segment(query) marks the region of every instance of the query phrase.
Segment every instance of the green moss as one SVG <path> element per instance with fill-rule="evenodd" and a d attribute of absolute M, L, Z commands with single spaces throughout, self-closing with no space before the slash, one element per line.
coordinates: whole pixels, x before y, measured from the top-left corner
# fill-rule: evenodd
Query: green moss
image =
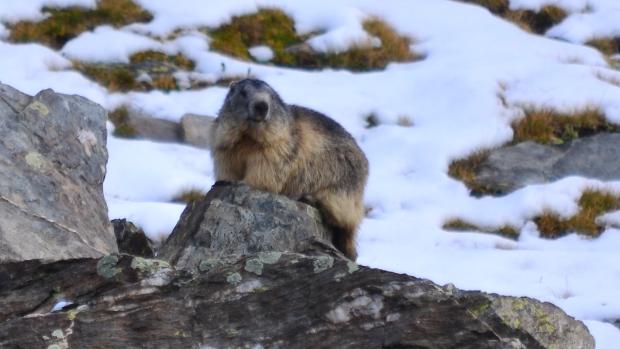
<path fill-rule="evenodd" d="M 100 25 L 107 24 L 118 27 L 137 22 L 146 22 L 152 19 L 151 14 L 139 7 L 132 0 L 99 0 L 95 9 L 90 9 L 79 7 L 55 8 L 44 8 L 43 12 L 49 15 L 43 20 L 38 22 L 26 21 L 19 22 L 11 26 L 9 40 L 16 42 L 39 42 L 55 48 L 60 48 L 69 40 L 75 37 L 84 31 L 91 30 Z"/>
<path fill-rule="evenodd" d="M 324 271 L 332 267 L 334 263 L 334 258 L 330 256 L 317 256 L 313 262 L 313 267 L 314 273 L 319 273 Z"/>
<path fill-rule="evenodd" d="M 295 32 L 294 21 L 280 10 L 272 9 L 261 9 L 256 13 L 232 18 L 231 22 L 220 27 L 207 31 L 212 39 L 211 48 L 232 56 L 248 60 L 252 59 L 248 49 L 253 46 L 262 45 L 270 46 L 274 53 L 273 63 L 279 65 L 315 69 L 326 67 L 343 68 L 359 71 L 382 69 L 390 62 L 410 61 L 421 58 L 410 51 L 411 40 L 398 34 L 386 23 L 377 18 L 369 19 L 363 23 L 364 29 L 371 35 L 381 39 L 381 47 L 374 47 L 368 43 L 360 43 L 343 52 L 326 54 L 304 49 L 294 50 L 290 48 L 303 44 L 313 33 L 305 35 L 300 35 Z"/>
<path fill-rule="evenodd" d="M 487 311 L 490 307 L 490 301 L 483 301 L 479 304 L 475 305 L 468 308 L 468 311 L 476 318 L 477 318 L 482 314 Z"/>
<path fill-rule="evenodd" d="M 237 284 L 241 282 L 242 281 L 242 277 L 238 272 L 234 272 L 228 274 L 226 279 L 228 283 L 235 284 Z"/>
<path fill-rule="evenodd" d="M 113 111 L 108 113 L 108 119 L 115 125 L 114 134 L 116 136 L 126 138 L 133 138 L 138 134 L 134 127 L 130 125 L 129 120 L 129 109 L 125 106 L 121 106 Z"/>
<path fill-rule="evenodd" d="M 165 261 L 156 259 L 149 259 L 138 257 L 133 257 L 130 267 L 144 274 L 149 275 L 153 274 L 162 269 L 170 267 L 169 263 Z"/>
<path fill-rule="evenodd" d="M 258 253 L 258 260 L 263 263 L 266 264 L 272 264 L 277 263 L 280 259 L 282 255 L 282 252 L 276 251 L 271 251 L 267 252 L 262 252 Z"/>
<path fill-rule="evenodd" d="M 119 259 L 117 255 L 108 255 L 103 257 L 98 261 L 96 269 L 98 274 L 103 277 L 107 279 L 113 278 L 113 277 L 121 272 L 121 269 L 116 267 L 117 263 L 118 263 Z"/>
<path fill-rule="evenodd" d="M 259 259 L 255 258 L 251 258 L 246 261 L 244 269 L 249 272 L 253 273 L 257 275 L 261 275 L 263 270 L 263 264 Z"/>

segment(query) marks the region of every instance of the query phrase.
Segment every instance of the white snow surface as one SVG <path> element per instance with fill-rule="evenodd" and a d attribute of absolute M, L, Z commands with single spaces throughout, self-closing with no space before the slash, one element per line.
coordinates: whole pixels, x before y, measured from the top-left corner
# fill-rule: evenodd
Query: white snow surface
<path fill-rule="evenodd" d="M 45 7 L 60 8 L 70 6 L 77 6 L 85 8 L 95 8 L 96 4 L 96 0 L 4 0 L 0 2 L 0 21 L 13 23 L 22 20 L 40 20 L 44 18 L 44 15 L 41 10 Z"/>
<path fill-rule="evenodd" d="M 513 138 L 510 123 L 521 115 L 521 106 L 544 106 L 568 111 L 589 106 L 601 107 L 610 121 L 620 123 L 620 87 L 608 82 L 619 75 L 597 50 L 528 33 L 477 6 L 444 0 L 338 0 L 257 0 L 211 1 L 207 7 L 201 0 L 137 0 L 155 16 L 153 22 L 116 29 L 98 28 L 69 42 L 60 54 L 40 45 L 0 43 L 0 80 L 32 95 L 45 88 L 83 95 L 111 109 L 124 103 L 159 118 L 178 120 L 185 113 L 216 115 L 227 90 L 218 86 L 192 91 L 111 93 L 72 70 L 68 57 L 92 61 L 125 61 L 141 42 L 150 48 L 182 53 L 196 62 L 196 74 L 207 80 L 250 73 L 272 85 L 287 103 L 304 105 L 333 117 L 355 137 L 370 161 L 370 175 L 364 203 L 372 210 L 359 231 L 359 263 L 431 279 L 441 284 L 452 283 L 458 287 L 518 296 L 529 296 L 558 305 L 569 314 L 584 321 L 597 340 L 597 348 L 614 348 L 620 337 L 620 330 L 604 321 L 620 318 L 620 230 L 612 223 L 599 238 L 591 240 L 573 234 L 553 241 L 540 239 L 531 218 L 548 209 L 566 217 L 577 211 L 577 201 L 584 189 L 593 188 L 620 193 L 620 182 L 605 182 L 572 176 L 544 185 L 532 185 L 502 197 L 471 198 L 464 184 L 447 176 L 449 162 L 480 149 L 500 146 Z M 383 71 L 357 73 L 341 70 L 306 71 L 244 62 L 209 50 L 209 38 L 197 29 L 226 23 L 234 16 L 249 13 L 264 7 L 279 7 L 294 18 L 298 32 L 321 32 L 309 41 L 316 49 L 338 51 L 373 39 L 361 30 L 362 20 L 378 15 L 404 34 L 416 38 L 412 49 L 426 56 L 418 62 L 391 64 Z M 110 156 L 104 188 L 111 218 L 128 218 L 144 228 L 149 236 L 159 239 L 170 233 L 184 206 L 170 200 L 188 188 L 207 190 L 214 181 L 209 152 L 180 145 L 120 139 L 110 135 L 108 142 Z M 591 34 L 613 33 L 619 21 L 595 23 L 571 17 L 614 12 L 617 0 L 511 0 L 511 7 L 535 8 L 554 2 L 572 14 L 547 34 L 580 43 Z M 449 233 L 441 228 L 446 219 L 460 217 L 482 226 L 514 225 L 523 228 L 518 242 L 475 232 Z M 21 1 L 12 5 L 0 4 L 0 20 L 6 22 L 40 16 L 40 8 L 51 1 Z M 365 129 L 365 116 L 375 112 L 380 124 L 376 128 Z M 398 118 L 410 118 L 413 127 L 397 126 Z M 600 219 L 617 220 L 617 212 Z M 176 38 L 167 36 L 179 28 Z M 109 41 L 110 37 L 133 39 Z"/>
<path fill-rule="evenodd" d="M 71 59 L 89 62 L 116 63 L 129 63 L 129 57 L 133 54 L 142 51 L 152 50 L 159 51 L 165 51 L 164 46 L 159 42 L 148 37 L 117 29 L 107 25 L 96 28 L 93 32 L 84 32 L 77 37 L 67 42 L 61 50 L 62 54 Z"/>
<path fill-rule="evenodd" d="M 529 9 L 537 11 L 545 5 L 554 5 L 564 9 L 568 12 L 568 17 L 547 32 L 546 35 L 559 38 L 573 42 L 582 43 L 595 38 L 603 38 L 616 37 L 620 36 L 620 1 L 614 0 L 510 0 L 510 5 L 511 9 Z"/>
<path fill-rule="evenodd" d="M 273 59 L 274 55 L 273 51 L 269 46 L 263 45 L 259 45 L 261 46 L 255 46 L 248 49 L 249 52 L 251 56 L 255 59 L 260 62 L 267 62 Z"/>

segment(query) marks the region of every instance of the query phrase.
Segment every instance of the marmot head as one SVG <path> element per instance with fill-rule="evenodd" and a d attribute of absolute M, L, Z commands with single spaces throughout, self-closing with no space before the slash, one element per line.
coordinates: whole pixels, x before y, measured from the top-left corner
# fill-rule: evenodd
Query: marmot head
<path fill-rule="evenodd" d="M 277 94 L 268 84 L 263 81 L 255 79 L 245 79 L 232 83 L 223 105 L 219 113 L 220 117 L 231 118 L 237 122 L 246 126 L 250 129 L 255 128 L 263 128 L 276 125 L 282 123 L 288 123 L 288 114 L 285 105 Z"/>

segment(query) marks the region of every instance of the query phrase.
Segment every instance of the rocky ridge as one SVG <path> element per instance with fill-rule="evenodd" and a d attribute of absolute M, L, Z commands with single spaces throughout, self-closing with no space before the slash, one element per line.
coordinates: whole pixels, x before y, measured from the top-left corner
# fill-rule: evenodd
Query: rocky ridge
<path fill-rule="evenodd" d="M 311 206 L 236 183 L 217 183 L 205 197 L 188 205 L 173 233 L 159 250 L 158 259 L 144 258 L 154 251 L 140 231 L 126 221 L 115 221 L 116 242 L 111 232 L 101 191 L 105 161 L 105 114 L 100 107 L 84 99 L 44 91 L 33 98 L 3 86 L 0 114 L 5 122 L 1 127 L 0 170 L 3 198 L 21 189 L 30 200 L 3 200 L 0 209 L 0 262 L 0 347 L 9 348 L 439 348 L 594 348 L 594 341 L 584 325 L 551 304 L 530 299 L 459 290 L 452 285 L 440 286 L 427 280 L 358 265 L 342 256 L 331 244 L 330 231 L 323 226 L 319 212 Z M 50 229 L 57 229 L 63 240 L 61 253 L 13 256 L 25 243 L 55 244 L 57 236 L 48 236 Z M 28 214 L 17 207 L 58 216 L 57 220 L 43 219 L 43 214 Z M 103 239 L 107 246 L 92 254 L 88 242 L 99 243 Z M 126 253 L 117 254 L 117 245 Z"/>

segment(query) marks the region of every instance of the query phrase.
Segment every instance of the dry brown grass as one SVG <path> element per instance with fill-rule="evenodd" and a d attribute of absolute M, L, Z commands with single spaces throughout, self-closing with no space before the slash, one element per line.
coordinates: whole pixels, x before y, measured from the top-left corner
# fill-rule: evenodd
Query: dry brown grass
<path fill-rule="evenodd" d="M 152 15 L 130 0 L 99 0 L 95 9 L 88 9 L 80 7 L 54 8 L 44 8 L 44 12 L 50 15 L 40 22 L 22 21 L 10 26 L 10 33 L 9 40 L 16 42 L 38 42 L 56 48 L 60 48 L 69 40 L 75 37 L 84 31 L 91 30 L 100 25 L 107 24 L 118 27 L 137 22 L 146 22 L 152 19 Z"/>
<path fill-rule="evenodd" d="M 248 51 L 250 47 L 258 45 L 267 45 L 274 51 L 273 63 L 279 65 L 315 69 L 326 67 L 343 68 L 359 71 L 382 69 L 390 62 L 397 62 L 410 61 L 422 58 L 410 51 L 411 39 L 400 35 L 390 26 L 385 22 L 377 18 L 368 19 L 363 24 L 365 30 L 371 35 L 381 39 L 381 47 L 374 47 L 368 43 L 358 43 L 345 52 L 337 53 L 317 53 L 306 50 L 287 50 L 292 46 L 304 43 L 314 32 L 303 36 L 296 33 L 293 20 L 280 10 L 274 9 L 261 9 L 256 13 L 232 18 L 231 22 L 220 27 L 207 31 L 212 39 L 211 47 L 216 50 L 242 59 L 251 60 L 252 58 Z"/>
<path fill-rule="evenodd" d="M 552 5 L 548 5 L 543 7 L 537 12 L 530 10 L 512 10 L 506 11 L 502 16 L 511 21 L 527 31 L 539 34 L 544 34 L 548 29 L 564 20 L 567 16 L 566 11 L 559 7 Z"/>
<path fill-rule="evenodd" d="M 128 69 L 127 65 L 121 64 L 92 64 L 88 63 L 74 62 L 73 67 L 77 70 L 106 88 L 110 91 L 128 91 L 136 89 L 139 89 L 140 84 L 136 79 L 135 73 Z"/>
<path fill-rule="evenodd" d="M 121 106 L 113 111 L 108 113 L 108 119 L 115 125 L 114 134 L 116 136 L 126 138 L 134 138 L 136 135 L 136 131 L 133 126 L 130 125 L 128 121 L 129 109 L 125 106 Z"/>
<path fill-rule="evenodd" d="M 412 119 L 409 116 L 405 115 L 400 115 L 397 119 L 396 124 L 403 127 L 413 127 L 414 123 Z"/>
<path fill-rule="evenodd" d="M 601 132 L 616 132 L 620 131 L 620 126 L 611 124 L 606 120 L 602 111 L 597 107 L 589 107 L 567 113 L 562 113 L 550 108 L 545 108 L 525 107 L 524 112 L 525 116 L 511 124 L 514 131 L 513 143 L 517 143 L 525 141 L 533 141 L 545 144 L 561 144 L 567 141 L 578 138 Z"/>
<path fill-rule="evenodd" d="M 197 189 L 190 189 L 182 191 L 173 198 L 173 202 L 180 202 L 189 203 L 202 199 L 206 194 L 204 191 Z"/>
<path fill-rule="evenodd" d="M 132 91 L 147 91 L 155 89 L 167 91 L 174 90 L 178 90 L 179 86 L 173 74 L 177 69 L 184 70 L 191 70 L 195 67 L 193 62 L 181 54 L 171 55 L 155 51 L 145 51 L 134 54 L 130 58 L 130 64 L 104 64 L 94 63 L 74 62 L 74 68 L 106 88 L 111 91 L 119 91 L 123 92 Z M 150 66 L 148 73 L 151 78 L 150 82 L 139 81 L 138 77 L 141 71 L 140 65 Z"/>
<path fill-rule="evenodd" d="M 523 29 L 527 31 L 539 34 L 544 34 L 548 29 L 564 20 L 568 15 L 564 9 L 553 5 L 547 5 L 543 7 L 538 11 L 526 10 L 510 10 L 509 5 L 509 0 L 461 0 L 465 2 L 477 4 L 490 10 L 489 11 L 514 23 Z"/>
<path fill-rule="evenodd" d="M 486 186 L 483 184 L 476 181 L 476 175 L 480 170 L 482 165 L 486 162 L 491 150 L 481 150 L 475 152 L 468 157 L 452 161 L 449 166 L 448 173 L 450 176 L 463 182 L 470 190 L 471 195 L 476 196 L 489 195 L 498 194 L 495 190 Z"/>
<path fill-rule="evenodd" d="M 548 211 L 536 217 L 534 221 L 537 225 L 541 236 L 548 238 L 557 238 L 573 232 L 592 237 L 598 237 L 604 228 L 596 223 L 596 218 L 605 213 L 620 209 L 620 195 L 615 195 L 610 193 L 592 189 L 584 191 L 579 201 L 579 212 L 575 215 L 567 219 L 563 218 L 556 214 Z"/>
<path fill-rule="evenodd" d="M 455 218 L 447 221 L 443 224 L 442 228 L 446 230 L 453 231 L 474 231 L 494 234 L 502 236 L 508 238 L 513 239 L 517 239 L 519 235 L 519 230 L 513 226 L 507 225 L 503 225 L 499 227 L 482 227 L 471 223 L 459 218 Z"/>
<path fill-rule="evenodd" d="M 607 55 L 611 55 L 620 53 L 620 37 L 600 37 L 598 38 L 594 38 L 589 40 L 585 44 L 593 47 L 597 49 L 603 53 Z"/>
<path fill-rule="evenodd" d="M 181 54 L 173 55 L 168 55 L 162 52 L 149 50 L 136 53 L 130 56 L 130 62 L 134 64 L 146 62 L 151 62 L 168 63 L 173 65 L 181 69 L 190 71 L 195 68 L 194 62 Z"/>

